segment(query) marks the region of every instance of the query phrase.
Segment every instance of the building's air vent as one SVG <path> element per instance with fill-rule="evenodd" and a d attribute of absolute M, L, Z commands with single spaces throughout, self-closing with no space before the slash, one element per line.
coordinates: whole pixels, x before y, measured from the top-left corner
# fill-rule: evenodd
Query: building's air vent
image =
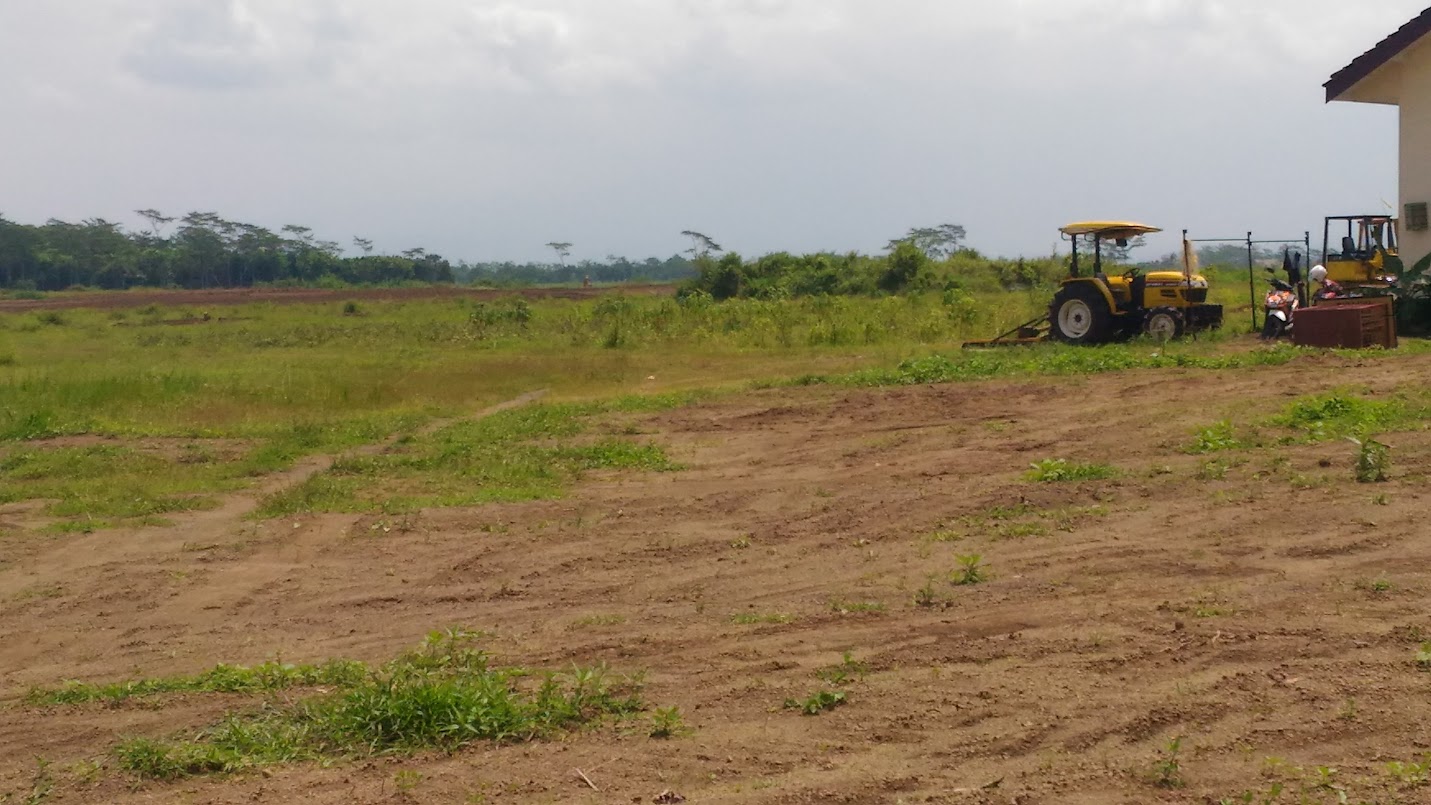
<path fill-rule="evenodd" d="M 1431 221 L 1428 221 L 1428 203 L 1424 202 L 1410 203 L 1405 205 L 1405 218 L 1408 231 L 1425 231 L 1431 228 Z"/>

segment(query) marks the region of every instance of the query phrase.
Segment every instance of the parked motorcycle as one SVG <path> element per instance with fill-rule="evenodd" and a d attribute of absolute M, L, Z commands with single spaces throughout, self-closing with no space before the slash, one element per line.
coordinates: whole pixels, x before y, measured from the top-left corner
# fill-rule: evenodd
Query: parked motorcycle
<path fill-rule="evenodd" d="M 1273 340 L 1290 335 L 1292 331 L 1295 311 L 1299 308 L 1298 295 L 1292 285 L 1279 279 L 1273 278 L 1268 280 L 1271 287 L 1264 300 L 1264 311 L 1266 320 L 1261 335 L 1261 340 Z"/>

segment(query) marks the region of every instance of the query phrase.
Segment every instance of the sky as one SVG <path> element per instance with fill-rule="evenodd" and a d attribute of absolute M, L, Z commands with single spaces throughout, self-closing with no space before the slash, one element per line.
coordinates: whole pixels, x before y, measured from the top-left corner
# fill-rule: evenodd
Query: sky
<path fill-rule="evenodd" d="M 956 223 L 968 229 L 970 246 L 994 255 L 1047 255 L 1058 245 L 1057 226 L 1077 219 L 1126 218 L 1202 237 L 1298 238 L 1309 229 L 1319 241 L 1323 215 L 1382 211 L 1396 202 L 1397 112 L 1391 107 L 1323 103 L 1327 77 L 1426 8 L 1421 0 L 584 0 L 0 0 L 0 214 L 25 223 L 100 217 L 140 228 L 133 210 L 207 211 L 272 228 L 302 223 L 326 240 L 369 238 L 384 252 L 421 246 L 455 260 L 550 260 L 549 241 L 571 241 L 574 259 L 668 256 L 689 247 L 680 232 L 693 229 L 748 257 L 774 251 L 877 251 L 912 227 Z M 1138 256 L 1176 249 L 1176 235 L 1164 235 Z"/>

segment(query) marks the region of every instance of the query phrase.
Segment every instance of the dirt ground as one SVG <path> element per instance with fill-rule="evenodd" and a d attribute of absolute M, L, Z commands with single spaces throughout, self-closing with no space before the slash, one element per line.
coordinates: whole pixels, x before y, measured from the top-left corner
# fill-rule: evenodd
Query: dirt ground
<path fill-rule="evenodd" d="M 559 299 L 582 300 L 614 293 L 645 296 L 671 294 L 671 285 L 622 285 L 587 288 L 527 288 L 504 290 L 478 289 L 449 286 L 435 286 L 419 288 L 359 288 L 332 290 L 309 288 L 259 288 L 192 290 L 156 290 L 69 292 L 48 295 L 41 299 L 0 299 L 0 314 L 42 310 L 75 309 L 131 309 L 151 305 L 205 307 L 230 306 L 257 303 L 286 304 L 318 304 L 338 301 L 419 300 L 464 297 L 479 300 L 491 300 L 517 295 L 530 299 Z"/>
<path fill-rule="evenodd" d="M 50 761 L 59 781 L 45 801 L 138 803 L 651 802 L 668 790 L 693 803 L 1213 803 L 1287 784 L 1287 802 L 1392 802 L 1431 802 L 1431 789 L 1406 787 L 1387 773 L 1388 762 L 1419 760 L 1431 747 L 1431 675 L 1416 667 L 1415 652 L 1430 633 L 1431 543 L 1424 473 L 1431 448 L 1428 432 L 1392 435 L 1396 478 L 1376 487 L 1351 483 L 1353 447 L 1344 442 L 1251 451 L 1220 480 L 1202 470 L 1209 458 L 1181 453 L 1196 428 L 1229 416 L 1271 415 L 1294 396 L 1350 385 L 1372 395 L 1431 381 L 1431 357 L 1365 362 L 1326 357 L 1255 372 L 1170 371 L 883 390 L 815 388 L 747 393 L 644 419 L 637 424 L 686 467 L 678 473 L 590 477 L 563 501 L 427 512 L 412 519 L 320 515 L 259 524 L 245 519 L 251 495 L 163 528 L 53 538 L 22 531 L 0 541 L 0 792 L 33 795 L 37 756 Z M 665 742 L 613 728 L 533 744 L 162 784 L 67 771 L 106 755 L 118 738 L 195 729 L 256 700 L 199 697 L 40 709 L 19 701 L 30 685 L 197 672 L 220 662 L 387 660 L 431 630 L 457 624 L 490 630 L 497 661 L 548 669 L 605 662 L 618 671 L 649 671 L 648 701 L 680 707 L 694 734 Z M 816 674 L 849 651 L 869 672 L 844 684 L 847 704 L 815 718 L 782 707 L 823 687 Z M 1123 475 L 1110 481 L 1039 485 L 1022 477 L 1032 461 L 1057 457 L 1115 464 Z M 982 554 L 992 578 L 973 587 L 948 584 L 958 554 Z M 1183 788 L 1157 786 L 1157 762 L 1172 759 Z M 736 624 L 738 615 L 790 615 L 789 623 Z M 318 461 L 263 484 L 274 489 L 322 466 Z M 915 597 L 931 576 L 939 577 L 921 607 Z M 0 508 L 2 532 L 23 517 Z"/>

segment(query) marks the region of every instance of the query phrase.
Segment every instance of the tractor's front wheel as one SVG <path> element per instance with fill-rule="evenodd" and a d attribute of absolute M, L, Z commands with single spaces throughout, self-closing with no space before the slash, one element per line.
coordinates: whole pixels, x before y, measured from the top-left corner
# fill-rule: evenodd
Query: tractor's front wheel
<path fill-rule="evenodd" d="M 1093 344 L 1108 341 L 1112 333 L 1112 316 L 1105 299 L 1095 288 L 1087 285 L 1069 285 L 1060 290 L 1055 296 L 1050 308 L 1051 333 L 1057 340 L 1075 344 Z"/>
<path fill-rule="evenodd" d="M 1185 332 L 1186 326 L 1184 317 L 1179 310 L 1172 308 L 1157 308 L 1148 312 L 1144 318 L 1143 327 L 1144 333 L 1156 340 L 1165 342 L 1181 337 Z"/>

